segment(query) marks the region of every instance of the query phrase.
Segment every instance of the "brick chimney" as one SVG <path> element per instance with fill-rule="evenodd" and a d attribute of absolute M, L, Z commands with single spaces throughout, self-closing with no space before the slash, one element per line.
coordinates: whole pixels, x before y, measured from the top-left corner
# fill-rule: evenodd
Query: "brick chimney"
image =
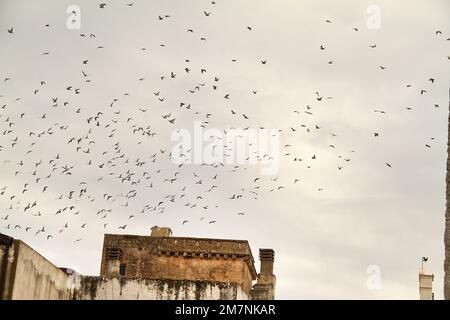
<path fill-rule="evenodd" d="M 259 252 L 261 267 L 260 273 L 273 275 L 273 271 L 274 259 L 275 254 L 273 249 L 260 249 Z"/>
<path fill-rule="evenodd" d="M 273 273 L 274 259 L 275 253 L 273 249 L 260 249 L 259 254 L 261 266 L 260 267 L 260 272 L 257 277 L 257 283 L 253 286 L 251 294 L 253 300 L 273 300 L 275 296 L 275 290 L 276 278 Z"/>
<path fill-rule="evenodd" d="M 172 231 L 171 229 L 167 227 L 163 227 L 153 226 L 151 229 L 151 237 L 171 237 L 172 235 Z"/>

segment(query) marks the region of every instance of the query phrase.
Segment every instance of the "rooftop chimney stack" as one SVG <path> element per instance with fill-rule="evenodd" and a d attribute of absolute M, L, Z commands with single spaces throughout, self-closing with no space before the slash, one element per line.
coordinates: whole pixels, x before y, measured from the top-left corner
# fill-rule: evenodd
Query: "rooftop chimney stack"
<path fill-rule="evenodd" d="M 171 237 L 172 235 L 172 231 L 171 229 L 167 227 L 163 227 L 153 226 L 151 229 L 151 237 Z"/>
<path fill-rule="evenodd" d="M 274 259 L 275 253 L 273 249 L 260 249 L 259 254 L 261 264 L 260 268 L 260 272 L 257 277 L 257 283 L 253 287 L 251 294 L 253 300 L 273 300 L 275 297 L 275 288 L 276 278 L 273 273 Z"/>
<path fill-rule="evenodd" d="M 273 249 L 260 249 L 259 253 L 261 265 L 261 268 L 260 273 L 264 274 L 273 275 L 273 271 L 274 259 L 275 254 Z"/>

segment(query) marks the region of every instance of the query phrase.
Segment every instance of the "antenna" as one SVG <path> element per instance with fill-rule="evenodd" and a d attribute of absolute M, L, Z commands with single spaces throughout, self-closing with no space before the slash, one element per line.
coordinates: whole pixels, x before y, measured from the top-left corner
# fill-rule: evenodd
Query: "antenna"
<path fill-rule="evenodd" d="M 428 257 L 422 257 L 422 269 L 423 271 L 424 263 L 425 262 L 429 261 L 428 260 Z"/>

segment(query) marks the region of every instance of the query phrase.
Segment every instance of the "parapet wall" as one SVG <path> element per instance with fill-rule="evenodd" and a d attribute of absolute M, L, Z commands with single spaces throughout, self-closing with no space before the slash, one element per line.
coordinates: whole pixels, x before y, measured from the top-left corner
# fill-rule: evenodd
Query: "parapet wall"
<path fill-rule="evenodd" d="M 8 252 L 4 249 L 3 255 L 8 255 L 7 265 L 3 272 L 5 272 L 4 287 L 3 298 L 15 300 L 67 300 L 72 299 L 74 290 L 71 278 L 65 273 L 23 242 L 18 240 L 14 240 L 13 244 L 8 248 Z"/>

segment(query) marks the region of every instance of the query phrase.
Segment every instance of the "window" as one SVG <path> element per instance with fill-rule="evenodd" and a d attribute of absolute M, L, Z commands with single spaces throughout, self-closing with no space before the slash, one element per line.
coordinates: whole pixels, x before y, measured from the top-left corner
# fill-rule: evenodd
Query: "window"
<path fill-rule="evenodd" d="M 125 276 L 126 270 L 126 264 L 122 263 L 121 265 L 120 263 L 119 272 L 119 273 L 121 276 Z"/>

